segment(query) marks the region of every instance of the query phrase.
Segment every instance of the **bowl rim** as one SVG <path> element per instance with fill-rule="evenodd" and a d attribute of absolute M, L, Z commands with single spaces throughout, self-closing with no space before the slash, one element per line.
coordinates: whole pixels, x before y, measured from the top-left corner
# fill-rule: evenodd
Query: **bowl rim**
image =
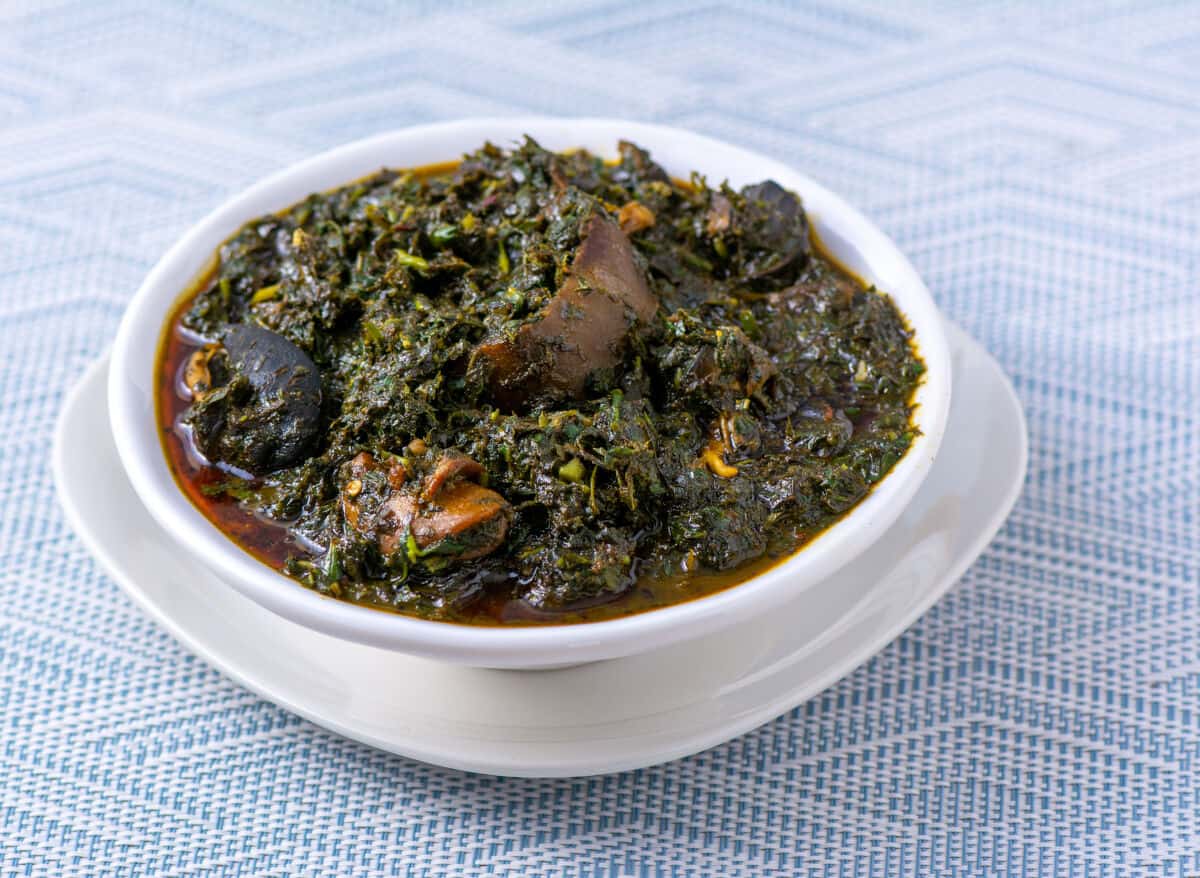
<path fill-rule="evenodd" d="M 911 263 L 885 234 L 840 196 L 781 162 L 706 136 L 667 126 L 607 118 L 516 117 L 467 119 L 403 128 L 348 143 L 296 163 L 235 194 L 186 231 L 150 271 L 128 305 L 114 340 L 108 386 L 110 423 L 120 458 L 137 494 L 154 518 L 186 549 L 237 590 L 281 616 L 332 636 L 439 659 L 493 667 L 542 667 L 624 656 L 698 636 L 764 612 L 833 573 L 873 542 L 898 517 L 928 473 L 944 436 L 951 394 L 951 360 L 941 317 L 930 293 Z M 823 242 L 841 261 L 889 294 L 908 322 L 927 369 L 916 392 L 914 420 L 920 431 L 910 448 L 866 498 L 796 554 L 744 582 L 706 596 L 620 618 L 584 623 L 495 627 L 426 620 L 348 603 L 319 594 L 258 561 L 212 524 L 177 486 L 161 445 L 155 409 L 155 369 L 160 336 L 173 303 L 210 261 L 217 245 L 248 220 L 294 203 L 310 193 L 342 185 L 384 166 L 406 168 L 451 159 L 487 140 L 507 144 L 526 133 L 555 150 L 578 145 L 611 155 L 619 138 L 638 142 L 674 174 L 720 166 L 736 186 L 770 177 L 800 194 Z"/>

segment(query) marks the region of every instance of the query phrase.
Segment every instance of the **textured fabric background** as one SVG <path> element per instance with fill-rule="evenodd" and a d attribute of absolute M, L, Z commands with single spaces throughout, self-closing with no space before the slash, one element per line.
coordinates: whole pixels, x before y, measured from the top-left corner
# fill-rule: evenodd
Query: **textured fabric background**
<path fill-rule="evenodd" d="M 1184 3 L 1079 6 L 854 3 L 701 5 L 594 0 L 530 5 L 438 1 L 407 8 L 366 0 L 337 5 L 77 3 L 0 3 L 0 874 L 7 875 L 523 875 L 528 876 L 1187 875 L 1200 873 L 1200 524 L 1200 7 Z M 71 536 L 54 499 L 46 457 L 63 392 L 111 340 L 124 304 L 163 249 L 194 220 L 252 180 L 326 146 L 410 123 L 475 114 L 604 114 L 670 122 L 741 143 L 793 162 L 863 206 L 909 253 L 945 310 L 995 353 L 1014 380 L 1030 416 L 1032 462 L 1026 490 L 1008 526 L 957 588 L 880 656 L 806 706 L 724 747 L 648 771 L 577 781 L 497 780 L 419 765 L 332 736 L 230 684 L 146 621 Z"/>

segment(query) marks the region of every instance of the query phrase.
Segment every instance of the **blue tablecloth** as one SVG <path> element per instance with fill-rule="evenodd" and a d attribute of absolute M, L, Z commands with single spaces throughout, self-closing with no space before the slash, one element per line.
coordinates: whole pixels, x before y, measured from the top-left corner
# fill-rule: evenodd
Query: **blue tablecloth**
<path fill-rule="evenodd" d="M 1200 647 L 1197 590 L 1200 567 L 1200 10 L 1189 3 L 1086 6 L 885 3 L 707 6 L 602 0 L 531 5 L 430 2 L 409 8 L 365 0 L 343 4 L 4 3 L 0 11 L 0 872 L 6 875 L 842 875 L 1184 875 L 1200 872 Z M 984 342 L 1012 375 L 1030 417 L 1032 460 L 1026 490 L 1008 526 L 958 586 L 884 653 L 810 703 L 727 746 L 652 770 L 578 781 L 499 780 L 428 767 L 339 739 L 233 686 L 144 619 L 73 538 L 53 497 L 47 458 L 51 430 L 66 389 L 110 342 L 125 303 L 164 248 L 198 217 L 254 179 L 330 145 L 412 123 L 472 114 L 613 114 L 691 127 L 788 160 L 860 204 L 908 251 L 946 312 Z"/>

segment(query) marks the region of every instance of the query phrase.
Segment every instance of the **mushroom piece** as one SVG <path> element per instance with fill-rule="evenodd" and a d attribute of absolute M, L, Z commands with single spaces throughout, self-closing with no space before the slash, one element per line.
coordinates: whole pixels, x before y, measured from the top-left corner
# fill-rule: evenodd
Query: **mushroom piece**
<path fill-rule="evenodd" d="M 460 561 L 481 557 L 495 551 L 503 542 L 514 516 L 514 509 L 501 495 L 477 483 L 483 472 L 481 464 L 458 452 L 446 451 L 440 456 L 432 471 L 419 482 L 408 479 L 403 465 L 396 461 L 384 466 L 367 453 L 358 454 L 347 468 L 350 477 L 342 486 L 342 509 L 347 522 L 361 532 L 373 535 L 384 555 L 405 551 L 412 559 L 434 555 L 447 560 Z M 379 468 L 387 471 L 386 496 L 373 516 L 364 514 L 358 499 L 366 474 Z"/>
<path fill-rule="evenodd" d="M 593 374 L 618 367 L 632 332 L 651 321 L 659 304 L 650 289 L 630 243 L 616 223 L 604 214 L 595 213 L 582 223 L 580 243 L 565 281 L 536 320 L 523 325 L 513 337 L 486 340 L 475 349 L 475 359 L 487 365 L 488 387 L 495 401 L 511 410 L 521 410 L 534 402 L 581 398 Z"/>
<path fill-rule="evenodd" d="M 203 356 L 188 364 L 185 380 L 193 381 L 194 402 L 187 416 L 196 446 L 210 461 L 228 464 L 253 475 L 263 475 L 300 462 L 310 454 L 318 438 L 321 406 L 321 385 L 318 369 L 303 350 L 279 334 L 255 325 L 233 325 L 226 330 L 219 344 L 206 348 Z"/>

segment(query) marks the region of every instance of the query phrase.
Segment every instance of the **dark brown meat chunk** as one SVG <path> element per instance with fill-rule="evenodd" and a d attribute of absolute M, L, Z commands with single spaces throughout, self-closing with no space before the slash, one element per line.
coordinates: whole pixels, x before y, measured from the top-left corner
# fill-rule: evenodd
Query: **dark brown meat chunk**
<path fill-rule="evenodd" d="M 208 347 L 202 355 L 190 362 L 188 372 L 195 403 L 188 415 L 196 445 L 210 461 L 228 464 L 255 475 L 265 475 L 298 463 L 313 453 L 319 434 L 322 395 L 320 377 L 315 365 L 305 352 L 283 336 L 254 324 L 228 326 L 219 345 Z"/>
<path fill-rule="evenodd" d="M 505 408 L 520 410 L 535 402 L 582 398 L 590 377 L 599 372 L 617 368 L 632 332 L 651 321 L 658 307 L 629 241 L 614 221 L 599 212 L 583 222 L 580 243 L 568 276 L 537 320 L 523 325 L 514 337 L 486 341 L 477 347 L 475 355 L 485 361 L 489 370 L 488 387 L 495 401 Z"/>

